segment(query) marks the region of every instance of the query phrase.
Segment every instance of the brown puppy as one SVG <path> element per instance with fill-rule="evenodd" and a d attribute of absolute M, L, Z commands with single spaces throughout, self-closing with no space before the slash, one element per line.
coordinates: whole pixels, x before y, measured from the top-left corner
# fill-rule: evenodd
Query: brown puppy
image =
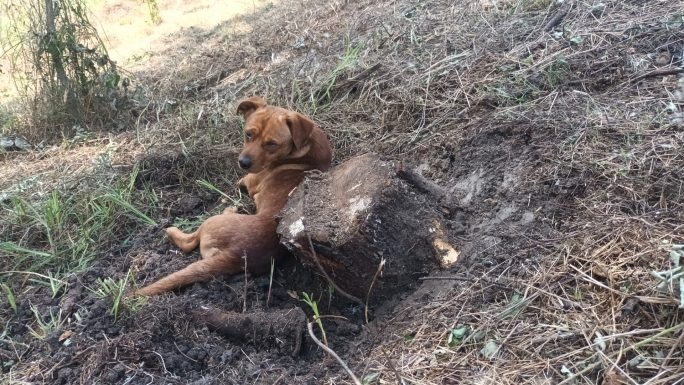
<path fill-rule="evenodd" d="M 239 165 L 249 173 L 239 181 L 256 203 L 256 215 L 237 214 L 235 208 L 228 208 L 221 214 L 208 218 L 193 234 L 186 234 L 174 227 L 166 229 L 169 239 L 183 251 L 187 253 L 199 246 L 202 259 L 137 291 L 137 295 L 156 295 L 195 282 L 205 281 L 222 274 L 236 274 L 244 271 L 246 258 L 247 270 L 253 274 L 263 274 L 269 270 L 271 258 L 280 258 L 287 251 L 280 245 L 276 230 L 277 224 L 275 218 L 287 201 L 288 195 L 303 179 L 305 171 L 314 169 L 325 171 L 329 168 L 332 156 L 331 146 L 325 133 L 308 118 L 299 113 L 267 105 L 263 98 L 253 97 L 239 103 L 237 112 L 245 118 L 245 144 L 238 161 Z"/>

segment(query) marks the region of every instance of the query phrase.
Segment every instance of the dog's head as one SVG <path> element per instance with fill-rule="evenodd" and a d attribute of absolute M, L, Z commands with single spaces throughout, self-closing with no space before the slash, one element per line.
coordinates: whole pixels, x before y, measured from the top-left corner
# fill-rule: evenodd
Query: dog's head
<path fill-rule="evenodd" d="M 299 113 L 268 105 L 261 97 L 252 97 L 240 102 L 237 109 L 237 113 L 245 118 L 244 132 L 245 136 L 244 148 L 239 157 L 238 162 L 241 168 L 251 173 L 257 173 L 272 165 L 282 163 L 288 159 L 298 158 L 306 155 L 310 147 L 309 140 L 314 129 L 314 124 L 310 119 Z"/>

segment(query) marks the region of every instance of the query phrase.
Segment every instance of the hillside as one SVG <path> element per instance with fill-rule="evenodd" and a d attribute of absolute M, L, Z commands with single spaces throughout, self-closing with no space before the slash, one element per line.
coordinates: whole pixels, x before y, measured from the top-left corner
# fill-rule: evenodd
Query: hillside
<path fill-rule="evenodd" d="M 149 58 L 129 69 L 132 88 L 141 89 L 117 127 L 89 127 L 84 135 L 32 151 L 0 153 L 0 277 L 2 284 L 0 356 L 3 384 L 352 384 L 346 372 L 305 336 L 299 355 L 291 356 L 286 336 L 266 341 L 234 341 L 208 329 L 198 314 L 207 309 L 252 313 L 301 307 L 310 318 L 312 310 L 296 297 L 310 292 L 319 304 L 330 346 L 365 384 L 676 384 L 684 382 L 684 183 L 684 12 L 679 1 L 428 1 L 404 0 L 315 2 L 303 0 L 262 5 L 211 28 L 187 28 L 164 37 Z M 198 258 L 178 252 L 165 241 L 162 229 L 172 224 L 188 229 L 233 204 L 249 212 L 251 203 L 234 186 L 241 174 L 236 161 L 242 139 L 241 122 L 235 112 L 237 100 L 254 95 L 309 115 L 332 137 L 336 164 L 370 151 L 400 160 L 446 189 L 458 209 L 445 214 L 446 236 L 460 254 L 456 267 L 422 277 L 415 291 L 373 308 L 370 322 L 364 322 L 363 310 L 317 283 L 313 273 L 292 259 L 276 268 L 271 289 L 268 277 L 227 277 L 146 300 L 117 301 L 125 290 L 146 284 Z"/>

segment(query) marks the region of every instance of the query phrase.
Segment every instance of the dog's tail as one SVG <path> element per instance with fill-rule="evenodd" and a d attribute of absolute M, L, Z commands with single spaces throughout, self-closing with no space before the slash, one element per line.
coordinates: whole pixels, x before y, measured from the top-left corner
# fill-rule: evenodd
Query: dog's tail
<path fill-rule="evenodd" d="M 171 227 L 166 229 L 166 233 L 170 240 L 185 253 L 188 253 L 195 249 L 199 244 L 199 230 L 193 233 L 189 234 L 184 233 L 176 227 Z"/>
<path fill-rule="evenodd" d="M 207 281 L 219 275 L 230 275 L 239 273 L 244 270 L 244 264 L 240 258 L 235 259 L 231 258 L 222 258 L 218 258 L 202 259 L 191 264 L 179 271 L 173 273 L 135 292 L 136 295 L 145 296 L 157 295 L 187 285 L 198 282 Z"/>

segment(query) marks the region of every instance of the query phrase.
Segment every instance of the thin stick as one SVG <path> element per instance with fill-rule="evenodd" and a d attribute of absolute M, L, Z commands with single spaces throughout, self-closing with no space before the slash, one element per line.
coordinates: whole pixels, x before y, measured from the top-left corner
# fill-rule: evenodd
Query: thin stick
<path fill-rule="evenodd" d="M 246 251 L 243 251 L 244 267 L 244 278 L 245 282 L 244 282 L 243 303 L 243 311 L 241 312 L 245 313 L 247 305 L 246 306 L 247 298 L 247 287 L 248 283 L 247 274 L 247 258 Z"/>
<path fill-rule="evenodd" d="M 66 284 L 66 281 L 65 281 L 52 277 L 38 273 L 33 272 L 29 271 L 24 271 L 8 270 L 6 271 L 0 271 L 0 274 L 22 274 L 33 275 L 41 277 L 52 281 L 56 281 L 62 284 Z"/>
<path fill-rule="evenodd" d="M 334 289 L 346 298 L 361 305 L 361 306 L 365 306 L 364 302 L 358 298 L 348 293 L 343 290 L 332 280 L 324 269 L 320 262 L 314 249 L 312 241 L 310 236 L 307 231 L 308 241 L 314 262 L 321 273 L 326 279 L 330 285 L 332 285 Z"/>
<path fill-rule="evenodd" d="M 684 72 L 684 68 L 671 68 L 667 69 L 659 69 L 640 75 L 630 81 L 634 83 L 647 78 L 661 76 L 665 76 L 669 75 L 678 74 Z"/>
<path fill-rule="evenodd" d="M 274 270 L 274 260 L 275 259 L 271 258 L 271 267 L 269 281 L 269 286 L 267 296 L 266 307 L 269 307 L 270 299 L 271 298 L 272 286 Z"/>
<path fill-rule="evenodd" d="M 376 282 L 377 278 L 382 271 L 386 261 L 384 258 L 382 258 L 378 267 L 374 275 L 368 290 L 366 297 L 366 301 L 364 305 L 364 315 L 366 323 L 367 324 L 369 323 L 368 314 L 368 304 L 370 297 L 371 292 L 375 282 Z"/>
<path fill-rule="evenodd" d="M 679 346 L 684 345 L 684 330 L 683 328 L 681 333 L 679 337 L 675 343 L 674 343 L 665 359 L 662 361 L 661 368 L 663 368 L 665 363 L 670 360 L 674 352 Z"/>
<path fill-rule="evenodd" d="M 307 328 L 309 335 L 315 343 L 325 351 L 331 356 L 337 360 L 338 362 L 345 370 L 348 373 L 355 385 L 363 385 L 359 380 L 346 364 L 333 350 L 326 346 L 314 335 L 312 327 L 313 322 L 307 322 Z"/>
<path fill-rule="evenodd" d="M 420 277 L 417 279 L 421 281 L 438 280 L 453 280 L 470 282 L 477 283 L 480 281 L 495 286 L 505 289 L 509 289 L 510 286 L 492 280 L 485 277 L 475 277 L 453 276 L 427 276 L 425 277 Z M 518 282 L 507 280 L 504 276 L 497 279 L 509 281 L 512 284 Z"/>
<path fill-rule="evenodd" d="M 558 384 L 559 385 L 567 384 L 568 383 L 572 382 L 578 377 L 584 375 L 584 374 L 593 370 L 597 367 L 603 364 L 603 362 L 602 361 L 598 361 L 588 365 L 582 370 L 576 373 L 569 376 Z"/>
<path fill-rule="evenodd" d="M 194 362 L 199 362 L 196 360 L 191 358 L 182 352 L 175 341 L 174 340 L 174 345 L 177 349 L 179 353 L 188 359 Z"/>
<path fill-rule="evenodd" d="M 623 354 L 649 343 L 669 333 L 678 331 L 680 329 L 684 329 L 684 323 L 680 323 L 672 327 L 663 330 L 656 334 L 630 346 L 618 352 L 608 355 L 613 358 L 619 354 Z M 583 375 L 588 372 L 595 369 L 595 368 L 603 363 L 602 361 L 598 361 L 594 363 L 589 365 L 582 370 L 576 373 L 569 376 L 558 384 L 559 385 L 565 384 L 569 383 L 578 377 Z M 594 355 L 599 354 L 595 353 Z"/>
<path fill-rule="evenodd" d="M 387 351 L 383 348 L 385 347 L 381 347 L 381 350 L 387 361 L 390 368 L 394 373 L 397 379 L 397 384 L 400 385 L 404 385 L 405 383 L 402 378 L 398 371 L 392 362 Z"/>

